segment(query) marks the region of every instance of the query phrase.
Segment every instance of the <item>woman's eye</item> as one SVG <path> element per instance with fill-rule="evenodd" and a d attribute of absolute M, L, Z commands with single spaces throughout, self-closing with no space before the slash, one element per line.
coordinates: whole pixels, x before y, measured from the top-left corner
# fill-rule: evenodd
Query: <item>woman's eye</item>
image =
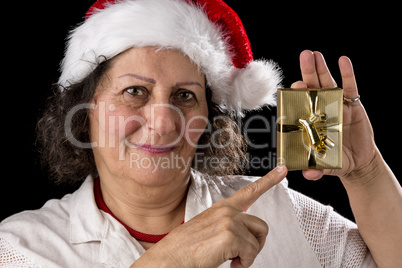
<path fill-rule="evenodd" d="M 140 87 L 130 87 L 124 90 L 124 91 L 133 96 L 141 96 L 145 95 L 145 89 L 144 89 Z"/>
<path fill-rule="evenodd" d="M 190 92 L 180 92 L 178 95 L 179 99 L 186 101 L 189 101 L 195 98 L 194 94 Z"/>

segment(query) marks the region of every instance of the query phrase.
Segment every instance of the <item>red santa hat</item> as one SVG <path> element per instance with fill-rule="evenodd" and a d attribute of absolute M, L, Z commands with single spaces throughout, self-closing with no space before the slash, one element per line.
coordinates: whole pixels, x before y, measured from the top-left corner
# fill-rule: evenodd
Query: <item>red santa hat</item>
<path fill-rule="evenodd" d="M 276 105 L 275 94 L 281 80 L 281 73 L 278 67 L 274 62 L 267 60 L 253 60 L 251 46 L 240 18 L 227 4 L 220 0 L 97 0 L 87 12 L 85 22 L 72 31 L 69 38 L 65 55 L 61 65 L 61 75 L 58 83 L 65 88 L 72 84 L 82 81 L 85 77 L 91 73 L 102 60 L 109 59 L 130 48 L 134 47 L 155 46 L 161 49 L 175 49 L 183 52 L 202 70 L 206 77 L 207 82 L 212 91 L 212 101 L 217 104 L 224 110 L 237 115 L 242 115 L 244 110 L 254 110 L 266 105 Z"/>

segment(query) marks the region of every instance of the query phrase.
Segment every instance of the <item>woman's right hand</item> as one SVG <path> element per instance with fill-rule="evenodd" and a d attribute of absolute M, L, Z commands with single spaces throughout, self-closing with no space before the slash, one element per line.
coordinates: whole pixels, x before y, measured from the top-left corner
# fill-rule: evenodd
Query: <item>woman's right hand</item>
<path fill-rule="evenodd" d="M 282 166 L 273 170 L 257 181 L 239 190 L 230 197 L 216 203 L 211 207 L 184 224 L 175 229 L 163 239 L 152 247 L 139 259 L 134 263 L 132 267 L 217 267 L 228 260 L 232 260 L 231 267 L 250 267 L 261 250 L 264 246 L 268 231 L 268 225 L 262 220 L 254 216 L 244 213 L 259 197 L 271 188 L 283 180 L 287 173 L 286 167 Z"/>

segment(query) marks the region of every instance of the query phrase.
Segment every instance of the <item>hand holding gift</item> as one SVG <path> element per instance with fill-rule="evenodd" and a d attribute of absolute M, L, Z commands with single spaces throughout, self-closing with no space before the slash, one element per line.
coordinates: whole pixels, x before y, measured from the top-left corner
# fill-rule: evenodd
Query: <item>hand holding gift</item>
<path fill-rule="evenodd" d="M 402 259 L 398 245 L 402 245 L 402 188 L 392 172 L 383 159 L 375 143 L 372 126 L 360 100 L 353 69 L 351 62 L 348 57 L 340 57 L 339 62 L 343 86 L 343 103 L 340 95 L 333 100 L 325 94 L 340 91 L 330 73 L 321 53 L 305 50 L 300 57 L 300 64 L 303 81 L 294 82 L 289 90 L 279 90 L 278 95 L 278 110 L 284 114 L 285 118 L 278 118 L 278 143 L 286 144 L 281 138 L 290 139 L 296 142 L 293 149 L 295 154 L 297 145 L 303 155 L 299 156 L 302 165 L 309 165 L 305 167 L 297 166 L 293 169 L 304 169 L 303 174 L 306 179 L 318 181 L 324 174 L 338 176 L 341 180 L 346 189 L 359 231 L 379 267 L 402 267 Z M 336 117 L 336 113 L 324 105 L 340 102 L 341 109 L 338 115 L 343 117 L 329 123 L 330 117 Z M 342 152 L 342 162 L 340 166 L 335 159 L 327 159 L 330 155 L 338 152 L 337 145 Z M 288 102 L 286 94 L 293 93 L 298 93 L 289 97 L 299 95 L 291 101 L 291 107 L 281 107 Z M 329 131 L 331 124 L 343 125 L 333 132 Z M 323 167 L 320 161 L 331 164 Z M 278 152 L 278 156 L 286 153 L 284 148 L 283 152 Z M 296 135 L 296 139 L 292 138 L 287 134 Z M 325 151 L 320 153 L 322 144 Z M 292 116 L 291 111 L 298 111 Z M 290 152 L 286 157 L 293 157 Z M 320 124 L 325 126 L 320 129 Z M 301 143 L 297 139 L 303 139 Z M 308 155 L 305 148 L 308 148 Z M 289 119 L 294 121 L 285 121 Z"/>
<path fill-rule="evenodd" d="M 343 110 L 342 135 L 343 133 L 342 160 L 341 169 L 310 170 L 307 167 L 303 173 L 306 178 L 314 180 L 319 179 L 325 174 L 335 175 L 347 180 L 352 178 L 357 170 L 370 173 L 370 164 L 379 153 L 375 144 L 373 132 L 370 122 L 364 109 L 360 101 L 350 102 L 345 101 L 342 106 Z M 337 86 L 328 69 L 323 56 L 318 52 L 304 51 L 300 57 L 300 63 L 303 80 L 294 83 L 291 87 L 296 90 L 307 89 L 305 88 L 321 89 L 336 88 Z M 346 57 L 340 57 L 339 64 L 343 82 L 343 94 L 345 98 L 353 100 L 359 96 L 352 65 L 350 60 Z"/>

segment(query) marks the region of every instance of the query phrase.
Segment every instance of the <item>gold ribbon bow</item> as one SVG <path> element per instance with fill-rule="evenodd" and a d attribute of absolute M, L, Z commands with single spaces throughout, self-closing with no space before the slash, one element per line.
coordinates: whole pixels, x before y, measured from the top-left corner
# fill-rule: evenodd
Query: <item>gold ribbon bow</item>
<path fill-rule="evenodd" d="M 333 149 L 335 146 L 335 142 L 327 134 L 327 132 L 341 132 L 342 124 L 338 123 L 332 123 L 328 122 L 328 117 L 326 113 L 317 110 L 319 98 L 318 97 L 318 91 L 314 90 L 310 90 L 306 92 L 309 99 L 309 107 L 310 112 L 309 116 L 300 118 L 298 119 L 299 125 L 294 125 L 278 124 L 278 131 L 283 133 L 296 132 L 301 132 L 306 134 L 307 138 L 302 140 L 308 140 L 308 144 L 304 143 L 304 147 L 309 151 L 308 162 L 308 169 L 317 169 L 317 159 L 325 159 L 328 151 Z"/>
<path fill-rule="evenodd" d="M 309 147 L 310 154 L 309 155 L 309 168 L 316 168 L 316 157 L 322 158 L 322 159 L 326 157 L 327 151 L 335 147 L 335 142 L 331 139 L 324 133 L 319 134 L 318 127 L 326 122 L 328 117 L 325 113 L 318 114 L 317 110 L 317 106 L 318 98 L 317 91 L 309 91 L 310 99 L 309 98 L 310 106 L 310 116 L 306 119 L 299 119 L 299 121 L 302 125 L 308 137 L 310 142 Z M 328 130 L 325 126 L 321 130 Z"/>

